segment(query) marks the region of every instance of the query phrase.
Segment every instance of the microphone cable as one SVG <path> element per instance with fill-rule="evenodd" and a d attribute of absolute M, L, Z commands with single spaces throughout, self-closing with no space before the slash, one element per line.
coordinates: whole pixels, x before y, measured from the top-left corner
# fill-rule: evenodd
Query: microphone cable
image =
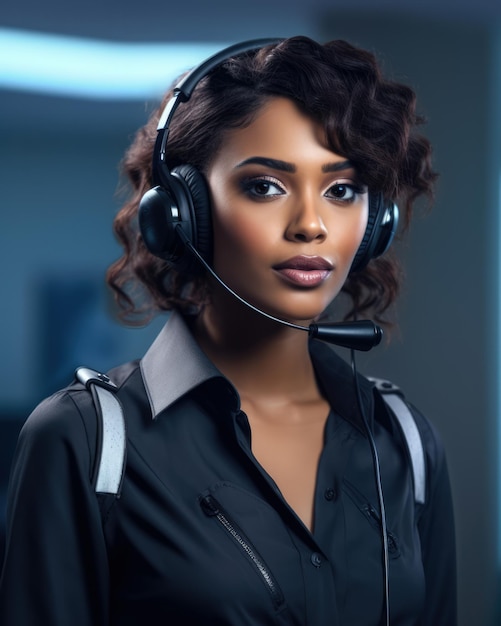
<path fill-rule="evenodd" d="M 355 350 L 351 348 L 351 364 L 353 376 L 355 393 L 359 410 L 366 432 L 371 452 L 373 464 L 380 515 L 380 527 L 382 547 L 383 590 L 383 602 L 384 626 L 390 626 L 389 591 L 389 567 L 388 544 L 388 536 L 386 522 L 386 517 L 383 493 L 379 458 L 375 441 L 362 402 L 357 370 Z"/>

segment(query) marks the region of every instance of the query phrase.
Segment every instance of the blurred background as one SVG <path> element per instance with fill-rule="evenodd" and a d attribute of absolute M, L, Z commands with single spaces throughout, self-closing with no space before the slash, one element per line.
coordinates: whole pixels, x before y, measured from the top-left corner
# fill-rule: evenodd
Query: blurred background
<path fill-rule="evenodd" d="M 164 90 L 177 75 L 224 45 L 248 38 L 304 34 L 322 41 L 338 37 L 375 51 L 388 74 L 415 87 L 420 110 L 429 120 L 425 131 L 435 146 L 435 167 L 441 174 L 434 211 L 416 220 L 405 242 L 397 246 L 406 267 L 406 284 L 398 308 L 399 328 L 389 345 L 377 348 L 359 361 L 364 373 L 392 379 L 438 426 L 446 443 L 457 519 L 460 625 L 490 626 L 501 623 L 499 608 L 501 549 L 499 341 L 499 219 L 501 183 L 501 2 L 488 0 L 377 0 L 351 0 L 348 7 L 334 0 L 254 0 L 250 3 L 195 0 L 190 2 L 94 0 L 71 6 L 61 0 L 21 0 L 3 5 L 0 17 L 0 266 L 2 290 L 0 316 L 0 525 L 3 529 L 6 483 L 17 434 L 23 421 L 40 399 L 70 381 L 74 368 L 82 363 L 100 370 L 141 355 L 164 321 L 160 319 L 144 329 L 124 329 L 113 320 L 103 279 L 106 266 L 120 254 L 111 231 L 112 218 L 120 205 L 118 164 L 136 129 L 142 124 Z"/>

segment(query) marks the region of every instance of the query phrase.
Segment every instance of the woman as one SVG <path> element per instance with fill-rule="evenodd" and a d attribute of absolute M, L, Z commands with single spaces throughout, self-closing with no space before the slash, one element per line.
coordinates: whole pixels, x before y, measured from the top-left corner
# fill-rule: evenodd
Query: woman
<path fill-rule="evenodd" d="M 349 366 L 328 347 L 292 326 L 309 327 L 343 291 L 351 303 L 349 317 L 371 313 L 378 321 L 396 298 L 400 276 L 391 252 L 380 256 L 389 242 L 398 204 L 406 225 L 417 196 L 431 193 L 435 175 L 430 166 L 430 144 L 416 132 L 415 96 L 410 88 L 384 80 L 372 55 L 338 40 L 322 46 L 299 36 L 261 46 L 241 46 L 195 72 L 138 133 L 123 162 L 133 193 L 117 216 L 114 228 L 126 251 L 107 276 L 129 321 L 143 320 L 158 310 L 172 310 L 165 328 L 140 362 L 125 364 L 109 373 L 127 420 L 127 466 L 119 499 L 94 492 L 97 420 L 94 403 L 83 385 L 76 383 L 41 404 L 27 422 L 20 437 L 10 488 L 8 541 L 0 593 L 0 616 L 4 625 L 254 624 L 443 625 L 455 624 L 454 539 L 449 484 L 442 445 L 432 426 L 416 413 L 427 460 L 427 499 L 416 505 L 409 461 L 390 413 L 368 379 L 353 376 Z M 371 454 L 370 439 L 375 443 L 380 469 Z M 377 491 L 380 475 L 385 509 Z"/>

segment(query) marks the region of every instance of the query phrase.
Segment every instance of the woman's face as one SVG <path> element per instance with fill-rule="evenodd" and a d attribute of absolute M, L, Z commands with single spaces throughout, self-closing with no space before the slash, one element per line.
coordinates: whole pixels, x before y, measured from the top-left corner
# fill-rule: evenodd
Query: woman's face
<path fill-rule="evenodd" d="M 291 100 L 277 97 L 267 101 L 250 126 L 229 131 L 207 173 L 212 202 L 214 237 L 214 269 L 231 288 L 254 305 L 273 315 L 291 321 L 304 323 L 317 317 L 339 292 L 343 285 L 366 228 L 368 212 L 368 190 L 362 185 L 352 164 L 327 148 L 322 128 L 299 110 Z"/>

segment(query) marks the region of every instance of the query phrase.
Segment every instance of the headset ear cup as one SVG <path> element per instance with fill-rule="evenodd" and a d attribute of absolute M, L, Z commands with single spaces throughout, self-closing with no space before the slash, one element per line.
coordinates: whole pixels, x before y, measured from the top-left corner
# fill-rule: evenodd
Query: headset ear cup
<path fill-rule="evenodd" d="M 376 258 L 383 255 L 391 245 L 395 237 L 397 231 L 399 220 L 399 211 L 398 206 L 394 203 L 385 204 L 385 208 L 380 222 L 378 226 L 379 231 L 372 254 L 372 258 Z"/>
<path fill-rule="evenodd" d="M 142 237 L 146 246 L 151 253 L 167 261 L 173 269 L 195 275 L 203 272 L 203 267 L 186 245 L 184 239 L 180 236 L 179 229 L 183 230 L 184 238 L 188 239 L 207 263 L 212 261 L 212 236 L 210 203 L 208 189 L 204 178 L 192 165 L 182 165 L 174 169 L 168 176 L 163 176 L 163 185 L 154 187 L 144 194 L 139 206 L 139 224 Z"/>
<path fill-rule="evenodd" d="M 197 169 L 190 165 L 183 165 L 175 167 L 170 174 L 183 181 L 190 200 L 190 205 L 193 213 L 192 218 L 193 245 L 205 261 L 210 264 L 212 260 L 212 224 L 210 199 L 207 184 L 204 177 Z M 200 267 L 197 273 L 201 271 L 203 267 Z"/>
<path fill-rule="evenodd" d="M 398 207 L 392 203 L 388 204 L 379 192 L 378 194 L 369 194 L 369 210 L 368 221 L 364 235 L 351 267 L 350 272 L 358 271 L 364 268 L 368 264 L 370 260 L 384 254 L 391 244 L 395 235 L 397 229 L 399 216 Z"/>
<path fill-rule="evenodd" d="M 174 198 L 170 192 L 159 185 L 148 190 L 141 199 L 138 211 L 138 219 L 140 231 L 143 241 L 150 253 L 171 263 L 175 263 L 182 253 L 179 236 L 176 232 L 176 221 L 174 217 L 177 210 Z"/>

